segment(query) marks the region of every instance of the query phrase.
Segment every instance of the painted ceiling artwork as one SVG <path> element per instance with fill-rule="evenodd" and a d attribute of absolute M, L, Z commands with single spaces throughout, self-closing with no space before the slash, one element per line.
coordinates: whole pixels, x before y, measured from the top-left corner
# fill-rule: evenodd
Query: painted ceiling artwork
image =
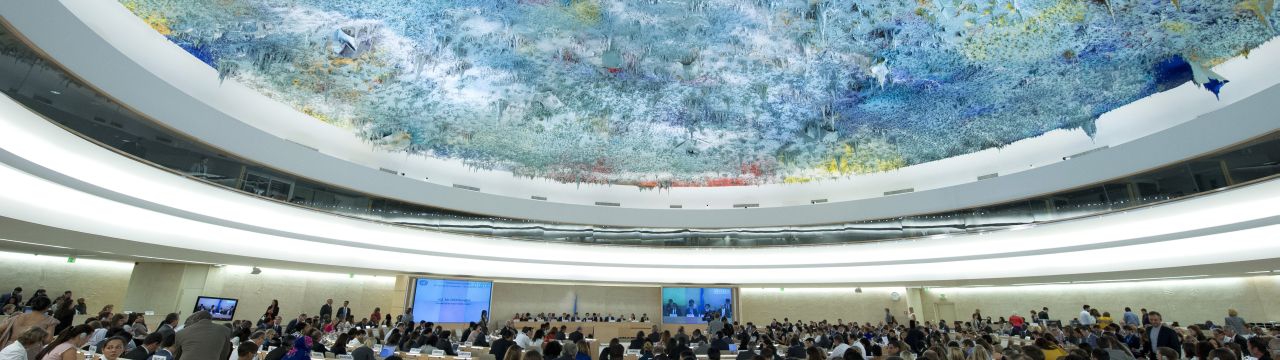
<path fill-rule="evenodd" d="M 121 0 L 122 4 L 160 33 L 223 75 L 325 122 L 348 128 L 377 147 L 462 161 L 471 166 L 569 182 L 637 185 L 641 188 L 796 183 L 885 171 L 1001 146 L 1059 129 L 1080 129 L 1092 136 L 1098 116 L 1141 98 L 1194 81 L 1209 97 L 1231 89 L 1229 81 L 1209 70 L 1215 65 L 1242 55 L 1277 35 L 1275 0 L 466 0 Z"/>

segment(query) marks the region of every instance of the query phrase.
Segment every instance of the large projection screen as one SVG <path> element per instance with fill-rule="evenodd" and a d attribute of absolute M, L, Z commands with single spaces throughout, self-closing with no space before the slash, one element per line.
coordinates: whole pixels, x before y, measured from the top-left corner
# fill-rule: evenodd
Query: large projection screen
<path fill-rule="evenodd" d="M 715 316 L 732 321 L 735 317 L 732 304 L 733 293 L 732 288 L 667 287 L 662 289 L 662 296 L 663 322 L 669 324 L 690 324 L 705 323 Z"/>
<path fill-rule="evenodd" d="M 413 296 L 411 304 L 414 322 L 426 321 L 438 323 L 457 323 L 480 322 L 482 312 L 489 313 L 493 283 L 489 281 L 477 281 L 428 278 L 416 278 L 414 282 Z"/>

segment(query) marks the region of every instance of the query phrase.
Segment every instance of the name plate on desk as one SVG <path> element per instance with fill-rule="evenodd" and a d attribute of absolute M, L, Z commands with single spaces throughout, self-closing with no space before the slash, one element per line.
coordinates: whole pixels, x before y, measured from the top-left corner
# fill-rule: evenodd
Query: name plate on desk
<path fill-rule="evenodd" d="M 471 342 L 467 341 L 469 342 L 463 342 L 461 346 L 464 347 L 470 347 L 472 346 L 472 342 Z"/>
<path fill-rule="evenodd" d="M 430 354 L 430 356 L 437 357 L 441 357 L 445 356 L 445 351 L 443 350 L 432 350 Z"/>
<path fill-rule="evenodd" d="M 310 357 L 314 359 L 324 359 L 324 354 L 320 352 L 311 352 Z"/>
<path fill-rule="evenodd" d="M 641 351 L 640 349 L 628 349 L 626 352 L 627 355 L 639 355 Z"/>
<path fill-rule="evenodd" d="M 462 359 L 470 359 L 472 355 L 471 356 L 471 352 L 468 352 L 464 351 L 462 352 L 458 352 L 457 358 Z"/>
<path fill-rule="evenodd" d="M 351 355 L 344 354 L 342 355 L 337 355 L 336 359 L 343 360 L 349 360 L 353 359 L 353 356 Z"/>
<path fill-rule="evenodd" d="M 155 355 L 151 356 L 150 360 L 167 360 L 164 356 L 158 355 Z"/>
<path fill-rule="evenodd" d="M 411 348 L 409 352 L 409 355 L 417 355 L 421 354 L 421 348 Z"/>

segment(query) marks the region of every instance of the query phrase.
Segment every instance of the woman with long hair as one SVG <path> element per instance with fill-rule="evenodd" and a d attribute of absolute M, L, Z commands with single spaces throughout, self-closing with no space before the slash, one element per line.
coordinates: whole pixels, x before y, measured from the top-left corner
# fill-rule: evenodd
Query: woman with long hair
<path fill-rule="evenodd" d="M 65 299 L 62 301 L 58 302 L 53 313 L 54 318 L 59 321 L 58 325 L 54 328 L 53 334 L 57 334 L 72 326 L 76 313 L 73 300 L 69 299 Z"/>
<path fill-rule="evenodd" d="M 340 333 L 336 338 L 332 346 L 330 347 L 329 352 L 335 355 L 344 355 L 348 354 L 347 349 L 347 345 L 350 341 L 350 337 L 348 333 Z"/>
<path fill-rule="evenodd" d="M 36 356 L 34 359 L 45 360 L 79 360 L 79 357 L 75 350 L 85 345 L 88 341 L 89 335 L 93 332 L 93 328 L 88 325 L 81 324 L 70 328 L 61 333 L 40 352 Z"/>
<path fill-rule="evenodd" d="M 277 299 L 273 299 L 270 305 L 265 310 L 260 322 L 264 322 L 270 319 L 273 319 L 278 316 L 280 311 Z"/>

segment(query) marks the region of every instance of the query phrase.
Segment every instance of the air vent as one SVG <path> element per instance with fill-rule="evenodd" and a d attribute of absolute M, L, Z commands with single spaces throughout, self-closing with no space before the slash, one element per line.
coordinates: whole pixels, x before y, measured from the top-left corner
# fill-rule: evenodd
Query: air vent
<path fill-rule="evenodd" d="M 990 174 L 982 175 L 978 177 L 977 178 L 978 181 L 990 179 L 995 178 L 999 176 L 998 173 L 992 173 Z"/>
<path fill-rule="evenodd" d="M 608 206 L 617 207 L 621 206 L 620 203 L 610 202 L 596 202 L 593 204 L 600 206 Z"/>
<path fill-rule="evenodd" d="M 389 173 L 395 175 L 399 175 L 399 172 L 395 170 L 391 169 L 383 168 L 380 167 L 379 170 L 383 172 Z"/>
<path fill-rule="evenodd" d="M 759 203 L 751 203 L 749 204 L 734 204 L 733 207 L 736 208 L 754 208 L 759 207 Z"/>
<path fill-rule="evenodd" d="M 907 189 L 903 189 L 885 192 L 883 193 L 885 197 L 886 196 L 901 194 L 914 192 L 914 188 L 905 188 Z"/>
<path fill-rule="evenodd" d="M 828 202 L 828 199 L 813 199 L 815 200 L 811 200 L 811 204 L 815 204 L 826 203 Z"/>
<path fill-rule="evenodd" d="M 173 143 L 172 139 L 162 136 L 157 135 L 153 138 L 158 142 L 167 144 L 171 144 Z"/>
<path fill-rule="evenodd" d="M 92 120 L 96 121 L 100 123 L 104 123 L 104 125 L 107 121 L 103 118 L 98 116 L 94 116 Z"/>
<path fill-rule="evenodd" d="M 669 208 L 674 209 L 681 209 L 684 207 L 681 205 L 670 205 Z"/>
<path fill-rule="evenodd" d="M 53 105 L 51 99 L 38 95 L 34 95 L 33 98 L 35 100 L 49 105 Z"/>
<path fill-rule="evenodd" d="M 536 196 L 531 196 L 531 199 L 535 200 L 546 201 L 547 199 L 547 197 L 543 196 L 538 196 L 534 195 Z"/>
<path fill-rule="evenodd" d="M 453 187 L 466 190 L 475 191 L 480 191 L 480 188 L 466 185 L 458 184 L 453 184 Z"/>
<path fill-rule="evenodd" d="M 121 123 L 113 121 L 109 123 L 111 124 L 110 125 L 117 128 L 123 129 L 124 127 Z"/>

